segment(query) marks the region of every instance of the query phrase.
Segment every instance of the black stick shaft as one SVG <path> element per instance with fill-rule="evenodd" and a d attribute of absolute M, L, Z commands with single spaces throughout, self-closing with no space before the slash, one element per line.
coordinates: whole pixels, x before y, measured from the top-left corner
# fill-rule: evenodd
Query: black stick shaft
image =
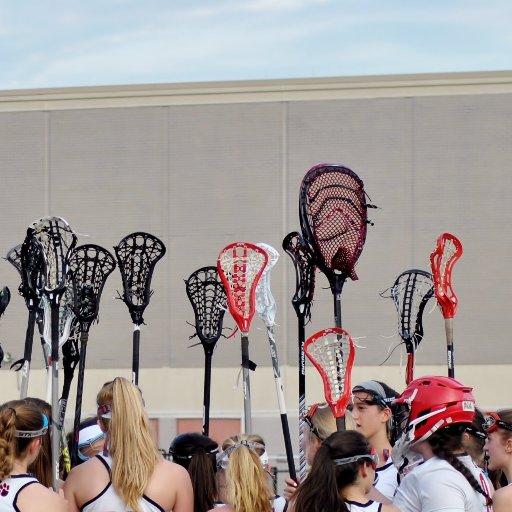
<path fill-rule="evenodd" d="M 30 372 L 32 350 L 33 346 L 33 341 L 36 318 L 36 313 L 35 309 L 31 307 L 29 310 L 29 314 L 27 324 L 24 353 L 24 360 L 22 370 L 22 379 L 20 393 L 20 399 L 26 398 L 28 393 L 29 376 Z"/>
<path fill-rule="evenodd" d="M 337 431 L 341 431 L 346 430 L 345 419 L 345 417 L 343 416 L 341 417 L 337 417 L 336 419 L 336 423 Z"/>
<path fill-rule="evenodd" d="M 252 431 L 252 423 L 251 404 L 249 368 L 250 364 L 249 353 L 249 340 L 246 333 L 242 333 L 241 340 L 242 366 L 243 385 L 244 405 L 244 413 L 245 433 L 250 434 Z"/>
<path fill-rule="evenodd" d="M 61 434 L 60 425 L 58 420 L 59 416 L 58 375 L 59 351 L 59 298 L 54 296 L 50 297 L 51 309 L 51 356 L 52 378 L 52 391 L 51 395 L 52 415 L 53 420 L 51 426 L 52 437 L 51 441 L 52 455 L 52 487 L 57 492 L 59 488 L 59 467 Z"/>
<path fill-rule="evenodd" d="M 453 318 L 445 318 L 445 327 L 447 346 L 447 355 L 448 377 L 455 378 L 454 357 L 453 329 Z"/>
<path fill-rule="evenodd" d="M 272 361 L 274 377 L 280 413 L 282 428 L 288 467 L 290 476 L 294 480 L 296 480 L 296 474 L 290 435 L 289 426 L 285 402 L 284 392 L 280 374 L 279 360 L 278 358 L 277 347 L 274 336 L 273 327 L 267 327 L 267 331 L 270 351 Z"/>
<path fill-rule="evenodd" d="M 80 334 L 80 352 L 79 367 L 76 398 L 74 422 L 73 433 L 71 447 L 71 455 L 72 465 L 75 466 L 78 461 L 78 455 L 77 451 L 79 427 L 81 419 L 81 411 L 82 403 L 85 368 L 86 355 L 88 339 L 88 332 L 82 330 Z"/>
<path fill-rule="evenodd" d="M 211 382 L 211 377 L 212 355 L 211 351 L 207 351 L 205 354 L 205 364 L 204 385 L 203 408 L 203 435 L 208 436 L 209 434 L 209 428 L 210 406 Z"/>
<path fill-rule="evenodd" d="M 133 339 L 133 345 L 132 368 L 132 383 L 138 386 L 139 372 L 140 348 L 140 325 L 134 324 Z"/>
<path fill-rule="evenodd" d="M 306 425 L 304 419 L 306 415 L 306 388 L 305 357 L 304 347 L 305 341 L 305 320 L 304 315 L 298 315 L 298 333 L 299 367 L 299 451 L 299 475 L 302 482 L 306 476 L 306 457 L 304 448 L 305 440 L 305 431 Z"/>

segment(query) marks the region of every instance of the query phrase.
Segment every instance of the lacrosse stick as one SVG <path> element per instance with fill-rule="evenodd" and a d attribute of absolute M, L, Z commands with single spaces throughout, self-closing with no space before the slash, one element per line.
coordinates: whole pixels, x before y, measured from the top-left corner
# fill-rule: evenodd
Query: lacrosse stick
<path fill-rule="evenodd" d="M 358 279 L 354 267 L 362 251 L 365 242 L 368 222 L 366 209 L 373 206 L 367 204 L 363 183 L 355 173 L 349 169 L 338 165 L 319 164 L 308 171 L 303 179 L 301 184 L 299 204 L 300 222 L 304 239 L 314 257 L 315 264 L 327 276 L 334 298 L 335 326 L 342 328 L 341 309 L 341 296 L 343 285 L 349 276 L 353 281 Z"/>
<path fill-rule="evenodd" d="M 166 249 L 162 241 L 151 234 L 139 232 L 126 235 L 114 248 L 123 284 L 123 292 L 122 299 L 128 307 L 133 324 L 132 382 L 138 385 L 140 336 L 140 325 L 144 323 L 143 314 L 150 301 L 153 292 L 150 288 L 152 276 L 156 263 L 164 256 Z"/>
<path fill-rule="evenodd" d="M 72 448 L 71 452 L 72 464 L 76 463 L 77 454 L 76 445 L 81 417 L 81 412 L 85 367 L 86 353 L 89 336 L 89 331 L 92 324 L 97 318 L 102 290 L 108 277 L 113 271 L 116 265 L 113 255 L 107 250 L 97 245 L 91 244 L 86 244 L 76 248 L 70 261 L 71 279 L 74 296 L 73 310 L 80 323 L 80 344 L 79 367 L 74 422 L 74 434 L 72 438 Z"/>
<path fill-rule="evenodd" d="M 296 290 L 292 300 L 292 304 L 294 308 L 298 319 L 299 371 L 299 474 L 302 482 L 306 476 L 306 457 L 304 449 L 304 445 L 306 406 L 305 359 L 304 349 L 305 337 L 305 322 L 310 320 L 311 312 L 311 306 L 314 292 L 315 276 L 315 268 L 312 257 L 299 232 L 291 232 L 283 240 L 283 248 L 291 258 L 294 265 L 296 277 Z"/>
<path fill-rule="evenodd" d="M 24 248 L 21 244 L 14 247 L 8 251 L 5 259 L 14 266 L 20 275 L 21 281 L 18 290 L 19 294 L 24 298 L 26 306 L 28 310 L 28 317 L 24 348 L 24 354 L 22 358 L 12 363 L 10 368 L 16 371 L 22 371 L 22 376 L 20 390 L 20 399 L 24 399 L 28 393 L 28 387 L 35 325 L 39 301 L 38 290 L 41 286 L 40 284 L 42 264 L 42 256 L 38 245 L 32 238 L 25 242 L 31 245 Z M 28 274 L 32 274 L 31 280 L 35 283 L 36 289 L 34 290 L 29 286 L 27 276 Z M 46 369 L 48 373 L 47 354 L 43 343 L 43 352 L 45 356 Z M 22 260 L 22 248 L 25 254 L 24 260 Z"/>
<path fill-rule="evenodd" d="M 423 329 L 422 318 L 424 309 L 428 301 L 434 295 L 432 275 L 424 270 L 412 269 L 399 274 L 392 287 L 380 294 L 384 298 L 392 298 L 397 310 L 398 316 L 398 331 L 400 336 L 405 344 L 407 353 L 406 386 L 414 379 L 414 372 L 415 352 L 423 338 Z M 390 295 L 385 295 L 388 290 Z"/>
<path fill-rule="evenodd" d="M 186 292 L 194 311 L 196 332 L 191 338 L 197 335 L 203 347 L 205 358 L 205 365 L 203 403 L 203 434 L 209 436 L 210 399 L 211 391 L 211 371 L 212 357 L 216 344 L 222 333 L 223 318 L 227 307 L 227 299 L 224 287 L 220 279 L 217 267 L 209 266 L 200 268 L 191 274 L 185 282 Z"/>
<path fill-rule="evenodd" d="M 436 250 L 430 254 L 430 259 L 433 277 L 435 294 L 445 320 L 445 325 L 447 349 L 448 376 L 454 378 L 455 374 L 454 367 L 453 321 L 458 307 L 458 299 L 453 290 L 451 281 L 453 267 L 462 254 L 463 250 L 462 244 L 454 235 L 447 233 L 443 233 L 437 240 Z"/>
<path fill-rule="evenodd" d="M 309 338 L 305 343 L 304 349 L 307 356 L 319 372 L 323 381 L 325 398 L 334 414 L 338 431 L 345 429 L 345 413 L 351 394 L 351 373 L 355 355 L 354 345 L 350 334 L 342 329 L 335 327 L 318 332 Z"/>
<path fill-rule="evenodd" d="M 245 433 L 251 433 L 252 428 L 249 370 L 255 370 L 255 365 L 249 358 L 249 343 L 248 334 L 252 318 L 255 312 L 255 292 L 258 282 L 268 260 L 267 252 L 257 246 L 249 243 L 237 242 L 224 247 L 219 254 L 217 267 L 227 295 L 229 310 L 241 332 L 242 373 L 243 377 L 244 409 Z"/>
<path fill-rule="evenodd" d="M 274 331 L 276 308 L 276 302 L 271 292 L 270 285 L 270 272 L 277 262 L 280 254 L 272 247 L 264 243 L 259 243 L 256 245 L 266 251 L 268 258 L 268 262 L 263 272 L 255 292 L 256 304 L 256 309 L 259 316 L 265 324 L 267 330 L 267 334 L 272 362 L 275 384 L 284 440 L 286 454 L 289 472 L 291 478 L 296 480 L 296 475 L 288 419 L 282 382 L 280 372 L 279 361 L 276 342 L 274 336 Z"/>
<path fill-rule="evenodd" d="M 3 315 L 10 301 L 10 291 L 9 289 L 6 285 L 0 292 L 0 317 Z M 0 367 L 1 369 L 1 364 L 3 360 L 4 354 L 4 353 L 2 348 L 0 344 Z"/>
<path fill-rule="evenodd" d="M 40 247 L 43 259 L 42 280 L 42 293 L 50 306 L 52 389 L 52 436 L 53 488 L 57 491 L 58 489 L 60 442 L 60 426 L 57 420 L 59 416 L 58 383 L 59 339 L 59 302 L 66 288 L 66 281 L 69 259 L 78 239 L 67 222 L 59 217 L 44 217 L 30 225 L 27 231 L 27 239 L 34 238 Z M 36 289 L 32 280 L 31 288 Z"/>

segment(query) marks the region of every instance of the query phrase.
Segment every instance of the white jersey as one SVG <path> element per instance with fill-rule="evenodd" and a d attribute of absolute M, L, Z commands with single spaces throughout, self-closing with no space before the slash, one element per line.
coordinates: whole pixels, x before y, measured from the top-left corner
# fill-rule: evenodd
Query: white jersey
<path fill-rule="evenodd" d="M 480 495 L 474 490 L 464 476 L 446 461 L 434 456 L 417 467 L 405 476 L 397 490 L 393 503 L 403 512 L 484 512 L 485 510 L 480 499 Z"/>
<path fill-rule="evenodd" d="M 473 460 L 470 456 L 466 454 L 467 455 L 458 456 L 458 458 L 471 472 L 477 481 L 480 485 L 483 491 L 485 491 L 490 498 L 494 492 L 494 487 L 492 483 L 482 470 Z M 480 498 L 485 511 L 486 512 L 492 512 L 492 505 L 487 505 L 487 499 L 482 495 L 480 495 Z"/>
<path fill-rule="evenodd" d="M 345 501 L 346 504 L 350 512 L 381 512 L 382 508 L 382 504 L 374 501 L 369 501 L 364 504 L 358 502 L 350 501 Z"/>
<path fill-rule="evenodd" d="M 29 475 L 24 474 L 22 475 L 14 475 L 4 480 L 0 481 L 0 512 L 7 512 L 18 511 L 17 502 L 19 493 L 26 487 L 31 484 L 38 483 L 37 479 Z"/>
<path fill-rule="evenodd" d="M 388 459 L 385 465 L 376 469 L 375 475 L 374 486 L 379 492 L 390 500 L 392 500 L 394 496 L 399 483 L 398 471 L 390 457 Z"/>
<path fill-rule="evenodd" d="M 102 512 L 106 511 L 113 512 L 129 512 L 133 509 L 127 507 L 122 499 L 115 491 L 110 481 L 109 483 L 102 492 L 95 497 L 84 504 L 81 508 L 81 512 Z M 139 504 L 141 512 L 165 512 L 163 508 L 143 494 L 143 496 L 139 500 Z M 112 463 L 111 458 L 107 456 L 97 455 L 97 458 L 104 464 L 110 475 Z"/>

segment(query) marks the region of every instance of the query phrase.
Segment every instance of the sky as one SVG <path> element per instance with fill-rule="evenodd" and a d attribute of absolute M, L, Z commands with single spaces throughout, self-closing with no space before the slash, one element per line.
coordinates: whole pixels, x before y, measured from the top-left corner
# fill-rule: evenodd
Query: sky
<path fill-rule="evenodd" d="M 512 70 L 512 0 L 71 0 L 0 0 L 0 90 L 79 86 L 197 82 L 235 80 L 402 74 L 415 73 Z"/>

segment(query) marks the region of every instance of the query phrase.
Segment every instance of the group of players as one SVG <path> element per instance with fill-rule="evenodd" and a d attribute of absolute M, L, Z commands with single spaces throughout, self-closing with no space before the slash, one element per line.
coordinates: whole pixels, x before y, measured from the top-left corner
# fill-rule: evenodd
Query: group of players
<path fill-rule="evenodd" d="M 206 436 L 196 433 L 181 434 L 171 444 L 172 462 L 165 460 L 153 441 L 140 390 L 127 380 L 119 377 L 103 386 L 97 396 L 97 421 L 88 423 L 81 432 L 78 447 L 83 462 L 72 469 L 58 494 L 49 488 L 52 462 L 49 453 L 50 412 L 40 400 L 29 399 L 7 402 L 0 407 L 0 511 L 163 512 L 205 512 L 222 507 L 227 512 L 376 512 L 464 512 L 503 512 L 512 510 L 512 448 L 512 409 L 483 414 L 476 407 L 471 388 L 449 377 L 427 376 L 412 381 L 400 395 L 380 381 L 365 381 L 354 387 L 346 419 L 347 430 L 337 432 L 335 418 L 326 403 L 312 405 L 304 419 L 307 431 L 303 448 L 310 468 L 307 477 L 300 483 L 287 478 L 283 497 L 275 496 L 269 481 L 269 462 L 264 440 L 256 435 L 240 434 L 227 438 L 221 446 Z"/>

